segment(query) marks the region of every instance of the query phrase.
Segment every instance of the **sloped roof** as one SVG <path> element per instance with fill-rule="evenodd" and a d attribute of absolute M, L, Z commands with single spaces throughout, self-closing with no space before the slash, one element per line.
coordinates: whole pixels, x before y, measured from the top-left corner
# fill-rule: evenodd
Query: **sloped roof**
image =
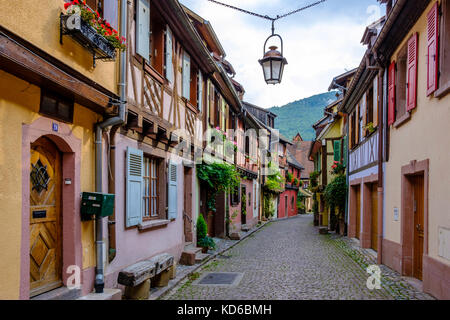
<path fill-rule="evenodd" d="M 292 165 L 293 166 L 298 168 L 299 169 L 304 169 L 304 168 L 301 163 L 299 163 L 293 154 L 287 148 L 287 160 L 288 164 Z"/>

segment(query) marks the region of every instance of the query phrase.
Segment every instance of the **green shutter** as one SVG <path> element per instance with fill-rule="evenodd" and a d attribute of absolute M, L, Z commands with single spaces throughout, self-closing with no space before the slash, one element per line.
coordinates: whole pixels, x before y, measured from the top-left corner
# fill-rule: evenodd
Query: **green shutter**
<path fill-rule="evenodd" d="M 335 141 L 334 142 L 334 161 L 336 161 L 340 162 L 341 160 L 341 141 L 339 140 Z"/>
<path fill-rule="evenodd" d="M 348 157 L 348 136 L 345 136 L 343 142 L 343 163 L 345 167 L 347 167 Z"/>

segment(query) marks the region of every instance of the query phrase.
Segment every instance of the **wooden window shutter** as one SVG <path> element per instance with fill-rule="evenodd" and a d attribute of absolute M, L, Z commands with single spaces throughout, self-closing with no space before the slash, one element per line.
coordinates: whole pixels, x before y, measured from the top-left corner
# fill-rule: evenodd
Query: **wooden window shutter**
<path fill-rule="evenodd" d="M 137 0 L 136 17 L 136 53 L 143 57 L 146 60 L 150 61 L 150 6 L 148 0 Z"/>
<path fill-rule="evenodd" d="M 215 119 L 214 96 L 214 86 L 210 81 L 209 83 L 209 122 L 211 126 L 214 126 Z"/>
<path fill-rule="evenodd" d="M 373 85 L 373 125 L 375 129 L 378 125 L 378 101 L 379 103 L 378 94 L 378 76 L 374 78 Z"/>
<path fill-rule="evenodd" d="M 138 225 L 142 220 L 142 212 L 143 198 L 142 194 L 143 190 L 143 150 L 134 149 L 129 147 L 128 146 L 126 156 L 126 227 L 130 227 Z"/>
<path fill-rule="evenodd" d="M 416 108 L 417 98 L 417 73 L 418 51 L 418 35 L 417 33 L 412 36 L 408 42 L 408 52 L 407 57 L 408 61 L 407 68 L 407 111 L 410 111 Z"/>
<path fill-rule="evenodd" d="M 347 166 L 347 161 L 348 145 L 349 137 L 347 136 L 345 136 L 343 142 L 343 157 L 342 155 L 343 160 L 343 164 L 346 168 Z"/>
<path fill-rule="evenodd" d="M 341 142 L 340 140 L 336 140 L 335 142 L 334 140 L 334 161 L 336 161 L 340 162 L 341 160 Z"/>
<path fill-rule="evenodd" d="M 439 13 L 438 0 L 430 11 L 427 16 L 427 81 L 427 95 L 429 96 L 437 90 L 438 82 L 438 58 L 439 46 L 438 42 L 439 36 Z"/>
<path fill-rule="evenodd" d="M 118 30 L 119 25 L 118 20 L 118 0 L 106 0 L 108 1 L 104 1 L 103 15 L 105 20 L 115 29 Z"/>
<path fill-rule="evenodd" d="M 174 83 L 174 74 L 173 53 L 173 36 L 172 32 L 168 26 L 166 27 L 165 36 L 166 34 L 165 41 L 165 67 L 164 65 L 165 75 L 166 79 L 171 83 Z"/>
<path fill-rule="evenodd" d="M 358 104 L 357 103 L 355 117 L 356 117 L 355 126 L 355 144 L 356 146 L 359 142 L 360 126 L 360 105 Z"/>
<path fill-rule="evenodd" d="M 388 75 L 388 126 L 392 125 L 395 121 L 396 96 L 396 64 L 395 62 L 396 61 L 392 62 L 389 68 Z"/>
<path fill-rule="evenodd" d="M 198 80 L 197 84 L 198 88 L 197 91 L 198 97 L 197 101 L 198 107 L 199 112 L 202 112 L 203 108 L 203 76 L 201 70 L 199 70 L 198 73 Z"/>
<path fill-rule="evenodd" d="M 183 97 L 189 100 L 190 98 L 190 88 L 191 68 L 191 62 L 189 54 L 186 52 L 184 52 L 183 57 L 182 78 L 182 93 Z"/>
<path fill-rule="evenodd" d="M 176 219 L 177 217 L 177 186 L 178 178 L 177 180 L 178 175 L 177 170 L 178 167 L 176 163 L 169 161 L 169 175 L 168 179 L 169 181 L 168 190 L 169 188 L 168 195 L 168 218 L 169 220 Z"/>
<path fill-rule="evenodd" d="M 365 95 L 364 93 L 363 99 L 361 105 L 363 116 L 362 125 L 363 129 L 361 134 L 362 136 L 366 136 L 367 130 L 364 128 L 367 126 L 368 116 L 368 105 L 367 96 L 368 98 L 367 92 Z"/>
<path fill-rule="evenodd" d="M 349 141 L 349 148 L 351 149 L 353 147 L 352 143 L 353 139 L 352 138 L 354 133 L 353 132 L 353 127 L 354 113 L 353 113 L 351 114 L 350 114 L 348 126 L 349 130 L 349 135 L 348 133 Z"/>

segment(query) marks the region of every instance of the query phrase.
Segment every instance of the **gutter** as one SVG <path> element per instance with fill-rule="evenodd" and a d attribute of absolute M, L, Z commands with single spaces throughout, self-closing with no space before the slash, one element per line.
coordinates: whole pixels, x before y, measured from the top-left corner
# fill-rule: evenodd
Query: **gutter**
<path fill-rule="evenodd" d="M 103 190 L 102 185 L 103 184 L 102 177 L 103 173 L 102 168 L 102 152 L 103 148 L 102 139 L 103 130 L 111 126 L 119 126 L 125 123 L 126 105 L 126 74 L 127 50 L 121 52 L 120 57 L 120 82 L 118 83 L 120 99 L 119 112 L 118 116 L 106 120 L 96 124 L 95 129 L 96 167 L 96 192 L 102 193 Z M 102 217 L 97 217 L 96 220 L 96 271 L 94 287 L 96 293 L 103 293 L 104 286 L 103 245 L 104 247 L 103 234 L 103 221 Z M 121 0 L 120 15 L 120 35 L 126 38 L 127 20 L 127 15 L 128 9 L 127 4 L 127 0 Z"/>

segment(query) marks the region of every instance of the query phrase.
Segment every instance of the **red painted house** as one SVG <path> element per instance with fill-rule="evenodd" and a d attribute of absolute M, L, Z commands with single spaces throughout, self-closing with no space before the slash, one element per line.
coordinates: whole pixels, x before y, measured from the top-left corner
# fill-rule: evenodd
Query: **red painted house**
<path fill-rule="evenodd" d="M 285 174 L 286 182 L 285 187 L 285 191 L 279 196 L 278 207 L 278 218 L 286 218 L 296 216 L 298 212 L 297 207 L 297 198 L 299 190 L 301 183 L 301 173 L 304 168 L 296 159 L 288 149 L 286 152 L 287 163 L 288 167 Z"/>

